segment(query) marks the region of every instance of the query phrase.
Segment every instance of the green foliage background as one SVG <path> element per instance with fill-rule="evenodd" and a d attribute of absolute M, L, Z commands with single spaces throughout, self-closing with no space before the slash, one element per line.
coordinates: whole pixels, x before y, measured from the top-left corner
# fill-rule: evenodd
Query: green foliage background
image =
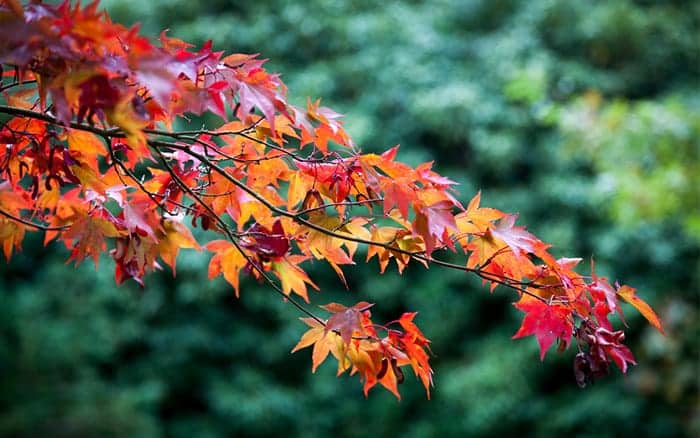
<path fill-rule="evenodd" d="M 304 329 L 295 310 L 260 285 L 245 281 L 240 301 L 222 280 L 206 280 L 206 255 L 182 251 L 176 280 L 168 272 L 148 277 L 145 290 L 131 284 L 115 287 L 108 256 L 96 270 L 87 263 L 76 268 L 64 265 L 65 251 L 55 244 L 43 249 L 41 236 L 28 236 L 24 252 L 0 266 L 0 436 L 329 436 L 563 436 L 691 436 L 700 434 L 699 382 L 700 212 L 700 3 L 692 1 L 441 0 L 437 1 L 267 1 L 115 0 L 102 3 L 117 22 L 142 22 L 142 31 L 154 36 L 167 27 L 172 35 L 199 43 L 211 38 L 221 51 L 261 53 L 289 86 L 291 99 L 299 105 L 308 95 L 343 113 L 350 131 L 367 152 L 402 144 L 398 158 L 415 164 L 434 159 L 438 170 L 459 182 L 463 201 L 482 189 L 483 204 L 520 213 L 520 221 L 544 240 L 555 243 L 555 256 L 595 256 L 597 270 L 634 286 L 660 311 L 669 336 L 661 338 L 630 307 L 628 340 L 640 364 L 623 377 L 618 372 L 582 391 L 572 377 L 573 352 L 549 355 L 541 365 L 534 339 L 511 341 L 520 317 L 507 290 L 490 295 L 476 280 L 459 272 L 415 267 L 401 277 L 393 270 L 379 277 L 376 262 L 346 270 L 352 289 L 346 292 L 330 270 L 318 264 L 312 275 L 326 292 L 313 297 L 315 303 L 373 301 L 379 318 L 392 318 L 406 310 L 419 310 L 418 322 L 433 342 L 436 389 L 428 402 L 419 383 L 408 377 L 400 403 L 385 391 L 375 390 L 364 400 L 357 378 L 335 378 L 330 363 L 311 376 L 309 351 L 288 354 Z"/>

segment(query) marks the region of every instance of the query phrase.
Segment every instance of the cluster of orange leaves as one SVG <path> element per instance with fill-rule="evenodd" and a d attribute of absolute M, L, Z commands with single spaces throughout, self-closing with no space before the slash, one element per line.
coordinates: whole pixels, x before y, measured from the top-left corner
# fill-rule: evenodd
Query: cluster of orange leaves
<path fill-rule="evenodd" d="M 26 231 L 43 230 L 46 242 L 62 241 L 75 263 L 109 252 L 114 262 L 116 283 L 131 279 L 143 284 L 144 274 L 166 264 L 174 270 L 180 248 L 202 249 L 190 228 L 202 228 L 203 248 L 213 253 L 209 266 L 209 278 L 222 275 L 239 295 L 241 273 L 263 280 L 294 303 L 294 294 L 309 302 L 308 287 L 319 289 L 303 268 L 309 259 L 325 260 L 347 286 L 342 266 L 354 264 L 359 246 L 366 247 L 366 261 L 376 257 L 382 273 L 393 259 L 400 273 L 411 261 L 472 272 L 494 288 L 501 285 L 518 291 L 516 307 L 526 313 L 516 337 L 535 335 L 543 356 L 556 339 L 565 348 L 573 338 L 592 352 L 576 358 L 579 384 L 605 373 L 610 358 L 624 371 L 635 358 L 621 342 L 625 335 L 613 329 L 607 315 L 621 312 L 618 298 L 630 303 L 661 331 L 660 320 L 629 286 L 613 286 L 593 273 L 590 281 L 573 270 L 579 259 L 556 259 L 548 253 L 549 246 L 515 223 L 516 216 L 481 206 L 478 193 L 465 208 L 455 196 L 454 182 L 433 171 L 431 162 L 414 167 L 396 161 L 397 146 L 381 154 L 361 154 L 344 129 L 338 114 L 314 101 L 298 108 L 286 102 L 286 89 L 277 75 L 266 72 L 257 56 L 213 52 L 210 42 L 195 51 L 189 43 L 161 34 L 158 44 L 111 20 L 94 2 L 86 7 L 66 1 L 57 6 L 8 0 L 0 1 L 0 63 L 2 67 L 0 149 L 0 243 L 7 259 L 20 248 Z M 403 380 L 402 367 L 410 367 L 429 392 L 432 381 L 428 340 L 413 322 L 415 313 L 406 313 L 388 325 L 373 324 L 367 302 L 348 307 L 333 303 L 322 307 L 332 315 L 326 320 L 312 314 L 302 320 L 310 327 L 294 350 L 313 345 L 313 371 L 330 354 L 338 360 L 338 372 L 359 373 L 366 392 L 378 382 L 399 397 L 398 386 Z M 216 130 L 173 131 L 179 117 L 208 112 L 218 115 L 224 121 Z M 463 265 L 444 262 L 434 255 L 447 250 L 465 255 Z"/>

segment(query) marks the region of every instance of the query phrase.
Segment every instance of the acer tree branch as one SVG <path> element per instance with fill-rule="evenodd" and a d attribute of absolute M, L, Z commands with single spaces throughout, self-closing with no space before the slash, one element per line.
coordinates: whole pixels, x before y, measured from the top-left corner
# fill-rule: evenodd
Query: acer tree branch
<path fill-rule="evenodd" d="M 44 230 L 46 241 L 62 241 L 76 262 L 108 253 L 114 261 L 116 283 L 132 280 L 144 285 L 144 276 L 163 262 L 174 270 L 179 249 L 192 248 L 212 253 L 208 268 L 210 279 L 222 275 L 238 297 L 241 276 L 250 275 L 263 281 L 304 315 L 308 330 L 294 349 L 313 347 L 312 370 L 332 354 L 339 362 L 339 372 L 359 373 L 365 394 L 378 383 L 399 397 L 398 385 L 403 382 L 403 368 L 411 368 L 430 396 L 433 372 L 429 362 L 430 342 L 414 322 L 415 312 L 406 312 L 386 325 L 372 322 L 369 302 L 348 306 L 332 302 L 321 307 L 331 315 L 326 320 L 307 309 L 296 297 L 310 303 L 308 289 L 320 289 L 306 271 L 309 258 L 326 262 L 346 286 L 344 267 L 356 263 L 359 244 L 366 248 L 366 263 L 376 257 L 382 274 L 392 262 L 400 272 L 415 262 L 475 274 L 493 289 L 501 286 L 517 292 L 515 307 L 524 313 L 522 325 L 514 337 L 535 336 L 542 358 L 556 341 L 564 349 L 575 339 L 580 350 L 575 360 L 579 385 L 600 376 L 612 360 L 624 373 L 634 361 L 621 330 L 614 330 L 608 315 L 620 313 L 620 300 L 633 304 L 659 331 L 662 324 L 652 309 L 628 286 L 612 285 L 592 269 L 590 278 L 576 272 L 577 258 L 554 258 L 547 244 L 515 223 L 517 216 L 483 206 L 478 192 L 465 207 L 456 199 L 455 182 L 433 170 L 431 162 L 412 167 L 397 160 L 398 146 L 379 154 L 363 154 L 342 126 L 341 115 L 310 100 L 305 107 L 295 107 L 286 101 L 286 88 L 277 75 L 266 71 L 257 56 L 213 51 L 210 42 L 198 49 L 162 34 L 158 44 L 111 20 L 93 4 L 83 7 L 65 2 L 58 6 L 41 5 L 42 14 L 23 12 L 39 6 L 0 2 L 0 13 L 6 18 L 0 31 L 0 63 L 11 68 L 0 77 L 0 113 L 5 115 L 0 130 L 0 246 L 8 260 L 20 248 L 25 231 Z M 220 127 L 177 131 L 170 128 L 178 118 L 207 113 L 217 114 L 223 121 Z M 457 254 L 459 263 L 435 258 L 436 251 Z M 192 227 L 209 231 L 202 246 L 191 232 Z M 75 27 L 94 29 L 89 36 Z"/>

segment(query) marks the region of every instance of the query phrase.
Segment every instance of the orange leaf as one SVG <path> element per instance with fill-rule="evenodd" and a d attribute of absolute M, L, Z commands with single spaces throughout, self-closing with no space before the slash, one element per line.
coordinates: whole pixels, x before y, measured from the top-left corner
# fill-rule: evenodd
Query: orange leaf
<path fill-rule="evenodd" d="M 239 272 L 247 265 L 248 261 L 238 248 L 230 242 L 222 240 L 216 240 L 208 243 L 204 248 L 215 253 L 210 262 L 208 270 L 208 275 L 210 279 L 222 273 L 225 279 L 234 289 L 237 298 L 239 295 Z"/>
<path fill-rule="evenodd" d="M 80 262 L 89 256 L 92 257 L 96 268 L 97 267 L 100 254 L 106 250 L 105 237 L 119 237 L 124 233 L 119 231 L 111 221 L 103 218 L 87 215 L 76 220 L 69 229 L 63 234 L 63 238 L 66 245 L 71 251 L 70 259 L 75 259 L 76 264 Z"/>
<path fill-rule="evenodd" d="M 5 256 L 8 262 L 10 259 L 13 252 L 13 249 L 18 251 L 21 250 L 21 243 L 24 237 L 25 231 L 25 227 L 18 223 L 0 216 L 0 246 L 1 244 Z"/>
<path fill-rule="evenodd" d="M 293 292 L 302 297 L 307 303 L 309 302 L 306 284 L 311 285 L 314 289 L 319 290 L 319 288 L 297 264 L 305 259 L 305 257 L 293 255 L 271 263 L 272 269 L 277 275 L 281 282 L 283 292 L 288 296 Z"/>
<path fill-rule="evenodd" d="M 97 169 L 97 156 L 107 156 L 107 151 L 105 145 L 95 134 L 85 131 L 74 129 L 70 129 L 68 132 L 68 142 L 69 150 L 77 152 L 83 160 L 94 169 Z"/>
<path fill-rule="evenodd" d="M 319 322 L 312 318 L 299 318 L 312 328 L 305 332 L 300 340 L 291 351 L 293 353 L 299 350 L 310 346 L 314 344 L 324 337 L 326 332 L 324 326 Z"/>
<path fill-rule="evenodd" d="M 330 352 L 339 362 L 338 375 L 347 369 L 350 365 L 345 353 L 345 345 L 337 334 L 326 330 L 325 325 L 313 318 L 299 318 L 306 324 L 311 327 L 302 337 L 292 351 L 293 352 L 313 345 L 312 358 L 312 373 L 314 373 L 319 365 L 326 359 Z"/>
<path fill-rule="evenodd" d="M 305 174 L 299 172 L 295 172 L 290 177 L 289 182 L 289 186 L 287 194 L 287 206 L 288 210 L 292 210 L 296 205 L 303 201 L 313 186 L 314 182 L 314 179 Z"/>
<path fill-rule="evenodd" d="M 623 285 L 617 290 L 617 294 L 627 302 L 637 309 L 648 321 L 653 326 L 661 333 L 665 335 L 661 322 L 659 318 L 650 306 L 643 300 L 636 295 L 636 290 L 630 286 Z"/>
<path fill-rule="evenodd" d="M 183 223 L 171 220 L 165 220 L 163 223 L 164 236 L 161 237 L 158 243 L 158 248 L 160 255 L 164 262 L 172 268 L 174 276 L 176 273 L 175 260 L 179 252 L 180 248 L 192 248 L 201 249 L 190 231 Z"/>
<path fill-rule="evenodd" d="M 23 19 L 24 19 L 24 14 L 23 7 L 21 2 L 17 0 L 6 0 L 5 2 L 7 5 L 12 11 L 14 13 L 19 17 Z"/>

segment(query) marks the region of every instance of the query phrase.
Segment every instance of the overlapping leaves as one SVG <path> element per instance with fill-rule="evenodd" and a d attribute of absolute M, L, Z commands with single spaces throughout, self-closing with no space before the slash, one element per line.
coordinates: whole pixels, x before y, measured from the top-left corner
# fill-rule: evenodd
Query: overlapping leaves
<path fill-rule="evenodd" d="M 11 117 L 0 127 L 0 240 L 6 258 L 19 249 L 26 231 L 44 230 L 46 242 L 62 241 L 75 262 L 109 253 L 114 261 L 116 283 L 131 279 L 143 284 L 145 274 L 166 264 L 174 270 L 180 248 L 201 248 L 186 224 L 208 231 L 204 248 L 213 254 L 209 264 L 209 278 L 222 275 L 239 296 L 241 275 L 250 275 L 268 284 L 309 316 L 303 320 L 310 328 L 294 349 L 312 346 L 313 371 L 330 355 L 338 359 L 338 373 L 360 374 L 366 394 L 377 382 L 398 396 L 404 368 L 410 367 L 428 391 L 432 383 L 428 341 L 413 321 L 415 313 L 407 312 L 387 326 L 372 323 L 368 303 L 323 306 L 332 316 L 323 320 L 295 301 L 294 294 L 309 302 L 309 289 L 319 289 L 305 270 L 311 260 L 323 260 L 333 268 L 345 285 L 345 268 L 355 263 L 359 245 L 367 247 L 366 262 L 376 257 L 383 273 L 393 260 L 400 272 L 411 262 L 463 270 L 480 276 L 492 291 L 500 285 L 516 291 L 520 299 L 514 305 L 526 314 L 515 337 L 536 336 L 542 357 L 557 340 L 563 350 L 576 339 L 582 351 L 574 362 L 579 385 L 606 373 L 611 360 L 624 372 L 634 356 L 622 343 L 625 334 L 613 329 L 607 315 L 621 312 L 618 297 L 630 303 L 661 331 L 661 323 L 653 311 L 629 286 L 614 286 L 593 274 L 590 282 L 573 270 L 579 259 L 554 259 L 545 243 L 515 223 L 517 216 L 481 206 L 479 193 L 465 207 L 457 200 L 452 181 L 433 171 L 431 162 L 412 167 L 397 161 L 398 146 L 380 154 L 362 154 L 342 127 L 340 115 L 310 100 L 304 109 L 286 103 L 285 88 L 278 76 L 267 72 L 257 56 L 214 52 L 209 42 L 199 49 L 163 34 L 156 43 L 110 20 L 94 3 L 84 7 L 67 1 L 57 6 L 0 2 L 0 62 L 2 66 L 2 113 Z M 211 111 L 225 121 L 220 127 L 187 132 L 171 130 L 177 117 Z M 463 255 L 463 264 L 448 263 L 439 256 L 449 251 Z"/>

